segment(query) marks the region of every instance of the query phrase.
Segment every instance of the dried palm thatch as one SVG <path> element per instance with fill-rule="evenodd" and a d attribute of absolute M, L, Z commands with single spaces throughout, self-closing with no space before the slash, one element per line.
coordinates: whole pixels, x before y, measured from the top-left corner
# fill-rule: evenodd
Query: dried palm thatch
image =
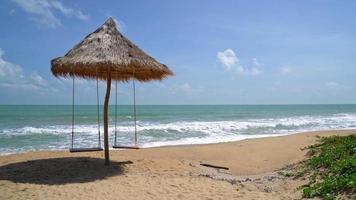
<path fill-rule="evenodd" d="M 160 63 L 148 55 L 138 47 L 126 38 L 117 30 L 115 21 L 110 17 L 104 24 L 95 31 L 87 36 L 78 44 L 73 47 L 65 56 L 56 58 L 51 61 L 51 71 L 56 77 L 61 76 L 65 77 L 72 76 L 95 79 L 97 78 L 107 80 L 107 76 L 111 76 L 111 79 L 123 81 L 127 81 L 133 78 L 141 81 L 160 80 L 165 78 L 166 76 L 173 75 L 172 71 L 165 65 Z"/>

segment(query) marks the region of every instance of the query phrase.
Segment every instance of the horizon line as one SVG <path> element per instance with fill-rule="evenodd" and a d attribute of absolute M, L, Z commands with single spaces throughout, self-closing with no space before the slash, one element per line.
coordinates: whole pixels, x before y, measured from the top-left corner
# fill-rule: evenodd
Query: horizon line
<path fill-rule="evenodd" d="M 136 106 L 246 106 L 244 105 L 253 106 L 260 106 L 279 105 L 356 105 L 356 103 L 286 103 L 276 104 L 272 103 L 274 104 L 136 104 Z M 72 104 L 0 104 L 0 106 L 72 106 Z M 97 104 L 75 104 L 75 106 L 97 106 Z M 118 106 L 133 106 L 133 104 L 118 104 Z M 115 106 L 115 104 L 112 104 L 108 106 Z M 103 106 L 103 103 L 98 105 Z"/>

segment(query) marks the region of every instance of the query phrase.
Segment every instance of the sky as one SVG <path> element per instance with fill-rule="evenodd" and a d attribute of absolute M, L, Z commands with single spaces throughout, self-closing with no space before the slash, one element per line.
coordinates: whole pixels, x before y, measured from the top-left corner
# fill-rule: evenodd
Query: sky
<path fill-rule="evenodd" d="M 2 0 L 0 4 L 0 104 L 71 104 L 71 80 L 53 77 L 50 70 L 50 60 L 56 57 L 62 56 L 87 35 L 103 24 L 108 17 L 114 17 L 118 23 L 119 31 L 147 53 L 169 67 L 176 75 L 161 81 L 137 84 L 137 104 L 323 104 L 356 103 L 356 1 L 350 0 L 319 0 L 290 1 L 228 0 L 196 1 L 186 0 L 176 1 L 154 0 L 107 0 L 103 1 L 71 0 Z M 96 82 L 92 80 L 76 80 L 76 104 L 96 104 Z M 119 104 L 132 104 L 132 83 L 118 83 L 118 92 Z M 100 81 L 100 97 L 102 105 L 106 84 Z M 110 102 L 113 103 L 115 90 L 113 86 Z"/>

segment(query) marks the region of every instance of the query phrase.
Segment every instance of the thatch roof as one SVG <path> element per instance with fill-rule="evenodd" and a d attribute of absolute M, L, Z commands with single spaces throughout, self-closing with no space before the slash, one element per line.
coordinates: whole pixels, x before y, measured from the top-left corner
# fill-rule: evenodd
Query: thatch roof
<path fill-rule="evenodd" d="M 85 78 L 95 78 L 106 79 L 108 75 L 110 71 L 111 78 L 115 80 L 127 81 L 130 79 L 134 78 L 140 81 L 160 80 L 168 76 L 173 74 L 167 66 L 160 63 L 148 55 L 138 47 L 122 35 L 116 28 L 116 24 L 112 18 L 109 18 L 104 24 L 95 31 L 87 36 L 78 44 L 73 47 L 65 56 L 56 58 L 51 61 L 52 68 L 50 69 L 55 76 L 75 76 Z"/>

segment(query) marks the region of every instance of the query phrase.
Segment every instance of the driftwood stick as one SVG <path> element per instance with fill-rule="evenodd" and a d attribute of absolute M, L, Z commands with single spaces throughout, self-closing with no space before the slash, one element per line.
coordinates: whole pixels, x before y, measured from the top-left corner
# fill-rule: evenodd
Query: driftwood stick
<path fill-rule="evenodd" d="M 229 168 L 221 166 L 214 165 L 202 163 L 200 165 L 207 167 L 210 167 L 220 169 L 229 170 Z"/>

